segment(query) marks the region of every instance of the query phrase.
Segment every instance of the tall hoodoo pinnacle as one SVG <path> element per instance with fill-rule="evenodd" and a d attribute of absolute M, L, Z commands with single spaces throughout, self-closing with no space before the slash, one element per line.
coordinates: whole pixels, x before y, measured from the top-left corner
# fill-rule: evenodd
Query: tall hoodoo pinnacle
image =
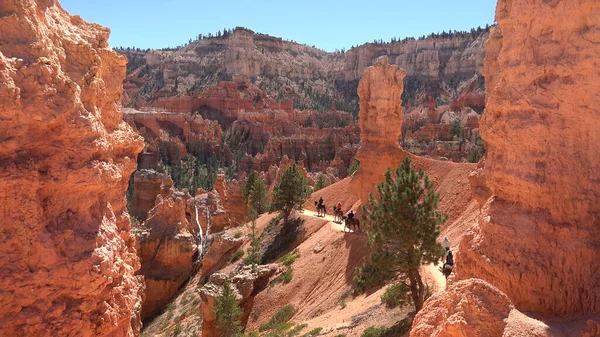
<path fill-rule="evenodd" d="M 68 14 L 54 0 L 2 0 L 0 6 L 0 184 L 0 336 L 132 336 L 139 333 L 140 290 L 143 286 L 133 274 L 139 265 L 130 231 L 130 219 L 124 204 L 129 177 L 136 166 L 136 157 L 144 143 L 123 120 L 120 104 L 126 61 L 108 47 L 109 30 Z"/>
<path fill-rule="evenodd" d="M 403 111 L 401 97 L 404 87 L 403 80 L 407 72 L 397 66 L 388 64 L 388 60 L 385 56 L 378 59 L 375 65 L 365 69 L 363 77 L 359 83 L 358 92 L 360 100 L 359 124 L 361 132 L 361 144 L 355 159 L 360 160 L 360 168 L 353 178 L 352 185 L 353 192 L 366 203 L 369 192 L 374 192 L 376 184 L 383 180 L 383 175 L 387 168 L 396 168 L 407 154 L 402 150 L 398 141 L 402 131 L 403 119 Z"/>

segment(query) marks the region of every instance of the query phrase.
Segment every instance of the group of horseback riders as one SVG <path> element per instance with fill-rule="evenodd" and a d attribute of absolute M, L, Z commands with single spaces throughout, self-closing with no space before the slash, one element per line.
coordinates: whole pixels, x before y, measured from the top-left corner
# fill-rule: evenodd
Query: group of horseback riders
<path fill-rule="evenodd" d="M 336 206 L 333 207 L 334 217 L 334 221 L 345 221 L 344 233 L 348 227 L 348 229 L 352 228 L 355 232 L 360 230 L 360 223 L 358 219 L 356 219 L 353 210 L 352 210 L 345 216 L 342 210 L 342 205 L 339 201 Z M 453 254 L 450 248 L 450 242 L 447 236 L 445 236 L 442 245 L 445 249 L 445 261 L 441 269 L 442 272 L 446 278 L 452 273 L 454 262 Z M 321 196 L 318 201 L 315 201 L 315 205 L 318 211 L 318 216 L 326 216 L 326 207 Z"/>
<path fill-rule="evenodd" d="M 345 225 L 344 231 L 346 231 L 346 228 L 351 229 L 354 231 L 360 231 L 360 224 L 359 220 L 355 218 L 355 215 L 352 209 L 350 211 L 346 216 L 344 214 L 340 200 L 337 205 L 333 206 L 334 220 L 336 222 L 340 222 L 344 221 Z M 326 216 L 326 207 L 321 196 L 318 201 L 314 202 L 318 212 L 318 216 Z"/>

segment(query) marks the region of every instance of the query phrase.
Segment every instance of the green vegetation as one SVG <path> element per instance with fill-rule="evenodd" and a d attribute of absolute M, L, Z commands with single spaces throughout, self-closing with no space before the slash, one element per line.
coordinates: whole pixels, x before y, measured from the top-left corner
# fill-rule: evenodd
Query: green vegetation
<path fill-rule="evenodd" d="M 288 168 L 284 172 L 279 183 L 275 185 L 273 192 L 273 198 L 271 206 L 271 211 L 279 211 L 282 216 L 284 221 L 284 225 L 287 225 L 290 216 L 293 211 L 301 209 L 303 204 L 310 197 L 310 189 L 305 178 L 294 163 Z"/>
<path fill-rule="evenodd" d="M 450 134 L 457 139 L 463 137 L 463 131 L 460 120 L 458 119 L 456 119 L 451 122 L 451 127 L 449 131 Z"/>
<path fill-rule="evenodd" d="M 276 312 L 267 323 L 264 324 L 259 327 L 259 331 L 262 332 L 269 330 L 271 330 L 284 323 L 286 323 L 292 318 L 295 313 L 295 309 L 292 305 L 288 304 Z"/>
<path fill-rule="evenodd" d="M 356 172 L 360 167 L 360 162 L 355 159 L 353 159 L 352 162 L 351 162 L 347 172 L 348 172 L 349 177 L 350 176 Z"/>
<path fill-rule="evenodd" d="M 242 330 L 240 318 L 242 312 L 238 304 L 234 293 L 230 286 L 229 281 L 226 280 L 223 285 L 223 290 L 222 294 L 216 297 L 213 312 L 216 317 L 216 325 L 218 329 L 223 337 L 237 337 L 241 336 L 241 332 Z"/>
<path fill-rule="evenodd" d="M 402 336 L 410 330 L 412 325 L 413 317 L 409 316 L 404 319 L 396 323 L 394 326 L 386 328 L 387 327 L 374 327 L 376 326 L 368 327 L 361 335 L 361 337 L 395 337 Z"/>
<path fill-rule="evenodd" d="M 250 208 L 249 213 L 250 225 L 250 231 L 249 236 L 250 242 L 250 246 L 247 251 L 247 256 L 244 260 L 244 265 L 251 265 L 255 267 L 260 264 L 261 258 L 260 254 L 261 244 L 261 238 L 258 234 L 256 224 L 257 212 L 254 208 Z"/>
<path fill-rule="evenodd" d="M 363 206 L 363 218 L 368 248 L 371 253 L 366 264 L 357 268 L 355 275 L 356 287 L 358 291 L 363 291 L 370 287 L 398 278 L 408 284 L 410 296 L 417 312 L 421 309 L 425 299 L 426 287 L 421 278 L 419 268 L 422 264 L 436 263 L 443 257 L 443 247 L 436 241 L 440 225 L 445 222 L 446 216 L 437 211 L 439 195 L 433 190 L 433 184 L 422 169 L 416 170 L 411 166 L 411 160 L 408 156 L 395 171 L 395 177 L 388 168 L 384 176 L 384 181 L 377 186 L 379 199 L 375 199 L 371 193 L 369 197 L 370 207 Z M 397 295 L 404 297 L 406 295 L 401 292 Z"/>
<path fill-rule="evenodd" d="M 294 249 L 293 251 L 288 253 L 284 255 L 276 261 L 282 263 L 287 266 L 291 266 L 295 261 L 297 259 L 300 257 L 300 254 L 298 249 Z"/>
<path fill-rule="evenodd" d="M 368 327 L 361 335 L 361 337 L 383 337 L 385 332 L 387 331 L 387 328 L 383 327 L 375 327 L 371 326 L 373 327 Z"/>
<path fill-rule="evenodd" d="M 291 252 L 286 254 L 277 260 L 277 262 L 281 263 L 288 267 L 286 271 L 278 276 L 271 282 L 271 286 L 275 285 L 280 283 L 287 284 L 292 280 L 293 276 L 293 269 L 291 266 L 300 255 L 298 249 Z"/>
<path fill-rule="evenodd" d="M 269 198 L 269 194 L 265 183 L 258 175 L 253 169 L 248 176 L 244 185 L 242 192 L 245 201 L 250 207 L 255 209 L 259 215 L 268 209 Z"/>
<path fill-rule="evenodd" d="M 302 335 L 302 337 L 311 337 L 318 336 L 322 330 L 322 328 L 320 327 L 316 327 L 318 328 L 313 329 L 307 333 Z"/>
<path fill-rule="evenodd" d="M 407 304 L 406 303 L 406 294 L 409 290 L 407 285 L 404 282 L 399 284 L 394 284 L 388 287 L 382 295 L 381 300 L 389 309 L 393 308 Z"/>
<path fill-rule="evenodd" d="M 474 163 L 478 163 L 485 154 L 485 150 L 484 143 L 483 139 L 479 136 L 477 136 L 475 142 L 475 143 L 469 154 L 469 162 Z"/>
<path fill-rule="evenodd" d="M 316 191 L 317 191 L 326 187 L 330 185 L 329 181 L 324 174 L 320 173 L 319 173 L 317 177 L 317 180 L 314 186 L 313 192 Z"/>
<path fill-rule="evenodd" d="M 174 329 L 173 332 L 175 336 L 179 336 L 181 334 L 182 330 L 182 328 L 181 323 L 177 323 L 177 324 Z"/>
<path fill-rule="evenodd" d="M 238 250 L 233 254 L 232 255 L 230 261 L 233 262 L 234 262 L 240 259 L 244 254 L 243 250 Z"/>
<path fill-rule="evenodd" d="M 289 267 L 290 268 L 287 268 L 285 272 L 281 274 L 271 281 L 270 284 L 271 287 L 277 284 L 287 284 L 292 281 L 293 275 L 293 268 Z"/>
<path fill-rule="evenodd" d="M 297 336 L 303 329 L 307 327 L 307 324 L 303 323 L 305 324 L 296 325 L 293 329 L 288 332 L 286 336 L 289 337 Z"/>

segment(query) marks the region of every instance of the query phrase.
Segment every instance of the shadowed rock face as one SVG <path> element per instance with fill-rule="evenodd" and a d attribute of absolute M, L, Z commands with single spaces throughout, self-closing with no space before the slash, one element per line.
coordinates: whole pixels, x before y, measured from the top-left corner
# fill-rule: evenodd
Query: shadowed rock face
<path fill-rule="evenodd" d="M 359 124 L 361 132 L 361 140 L 360 147 L 355 157 L 361 163 L 360 168 L 354 176 L 352 182 L 353 192 L 364 201 L 368 199 L 368 193 L 374 191 L 375 187 L 383 178 L 384 173 L 388 167 L 396 168 L 407 154 L 398 144 L 403 122 L 403 111 L 400 98 L 404 87 L 403 80 L 406 72 L 397 66 L 389 65 L 386 57 L 381 57 L 374 66 L 365 69 L 365 73 L 359 84 L 358 93 L 360 100 Z"/>
<path fill-rule="evenodd" d="M 144 287 L 133 274 L 139 267 L 124 198 L 128 180 L 136 165 L 136 158 L 144 143 L 123 120 L 121 109 L 122 82 L 125 76 L 126 59 L 113 52 L 108 46 L 109 30 L 68 15 L 54 0 L 3 0 L 0 4 L 0 160 L 0 212 L 1 216 L 0 255 L 0 336 L 133 336 L 139 332 L 140 290 Z"/>
<path fill-rule="evenodd" d="M 600 248 L 598 244 L 600 216 L 600 117 L 600 96 L 596 94 L 600 72 L 598 66 L 600 51 L 600 3 L 594 0 L 533 2 L 500 0 L 497 7 L 496 18 L 499 27 L 493 30 L 488 44 L 484 73 L 486 77 L 487 101 L 481 127 L 487 150 L 484 170 L 478 173 L 479 186 L 484 180 L 487 190 L 478 188 L 496 196 L 485 204 L 479 223 L 461 244 L 457 270 L 460 278 L 478 277 L 486 280 L 505 292 L 519 310 L 563 316 L 592 313 L 600 311 Z"/>

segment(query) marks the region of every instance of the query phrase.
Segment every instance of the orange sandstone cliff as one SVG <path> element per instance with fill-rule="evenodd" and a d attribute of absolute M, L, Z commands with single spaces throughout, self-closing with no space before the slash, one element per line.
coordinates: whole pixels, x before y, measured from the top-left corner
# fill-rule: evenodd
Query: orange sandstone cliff
<path fill-rule="evenodd" d="M 123 120 L 121 109 L 122 82 L 125 77 L 126 59 L 112 51 L 108 45 L 109 30 L 66 13 L 55 0 L 3 0 L 0 5 L 0 166 L 1 233 L 0 240 L 0 336 L 133 336 L 139 333 L 140 293 L 144 284 L 133 275 L 140 265 L 134 249 L 134 240 L 130 235 L 130 221 L 125 205 L 125 193 L 129 177 L 136 167 L 136 156 L 142 150 L 143 142 Z"/>
<path fill-rule="evenodd" d="M 507 294 L 519 310 L 545 313 L 563 316 L 600 311 L 600 249 L 597 244 L 600 231 L 600 150 L 597 145 L 600 140 L 600 96 L 593 94 L 600 71 L 597 66 L 600 53 L 600 2 L 589 0 L 579 1 L 577 7 L 565 1 L 554 1 L 534 4 L 528 1 L 499 1 L 496 14 L 498 24 L 487 45 L 487 55 L 484 70 L 488 96 L 481 129 L 488 149 L 484 170 L 485 183 L 495 197 L 473 233 L 461 246 L 460 278 L 477 277 L 489 281 Z"/>
<path fill-rule="evenodd" d="M 463 239 L 456 260 L 456 278 L 463 280 L 450 286 L 447 292 L 434 295 L 416 317 L 411 336 L 477 336 L 488 335 L 517 336 L 598 336 L 600 332 L 600 247 L 597 242 L 600 235 L 600 150 L 597 145 L 600 140 L 600 97 L 595 92 L 600 50 L 600 3 L 593 0 L 536 2 L 521 0 L 499 0 L 496 12 L 497 29 L 493 29 L 486 47 L 487 54 L 484 67 L 487 95 L 481 129 L 487 150 L 485 162 L 471 175 L 471 183 L 482 207 L 479 219 Z M 456 307 L 450 303 L 469 295 L 475 305 Z"/>

